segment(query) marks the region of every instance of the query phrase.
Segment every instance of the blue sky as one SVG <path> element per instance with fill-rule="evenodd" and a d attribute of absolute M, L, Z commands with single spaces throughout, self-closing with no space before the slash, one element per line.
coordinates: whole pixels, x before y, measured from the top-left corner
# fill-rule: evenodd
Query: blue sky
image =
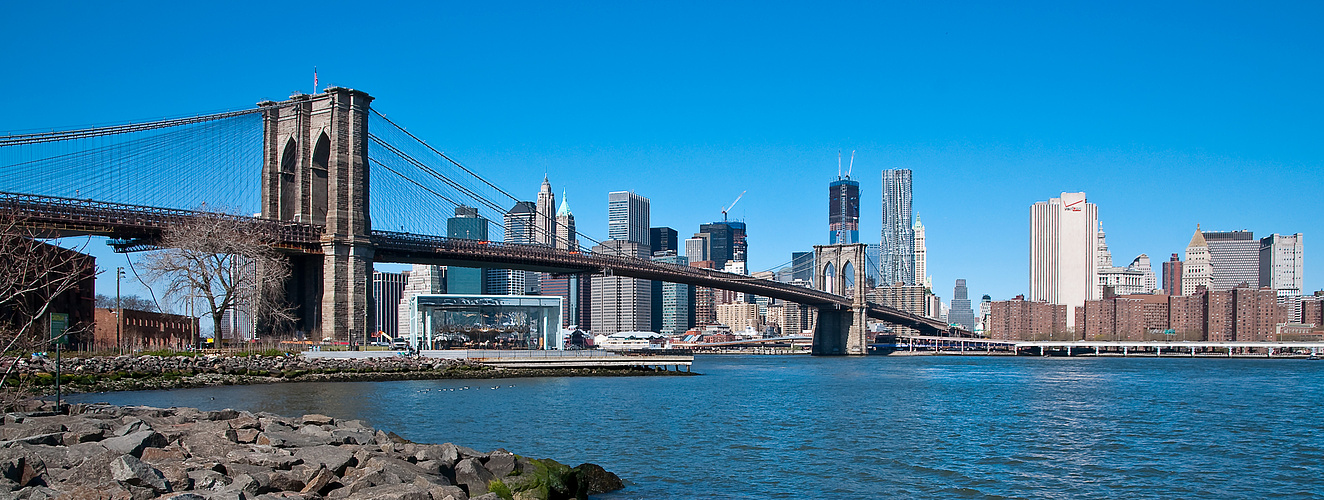
<path fill-rule="evenodd" d="M 1306 234 L 1306 288 L 1324 289 L 1311 257 L 1320 228 L 1324 118 L 1320 95 L 1323 4 L 1195 2 L 1076 5 L 1070 2 L 1018 2 L 1014 5 L 854 2 L 798 4 L 678 2 L 557 5 L 512 2 L 127 4 L 16 2 L 0 18 L 0 43 L 7 55 L 0 93 L 9 99 L 0 112 L 0 130 L 58 128 L 244 108 L 311 88 L 314 65 L 322 82 L 361 89 L 377 97 L 373 106 L 506 189 L 533 200 L 544 172 L 569 198 L 581 231 L 604 238 L 607 191 L 633 190 L 652 199 L 652 221 L 689 235 L 744 191 L 749 191 L 731 213 L 749 223 L 751 269 L 763 270 L 827 240 L 825 187 L 836 173 L 836 152 L 857 150 L 854 177 L 862 182 L 862 239 L 878 242 L 880 170 L 914 169 L 914 209 L 928 228 L 929 266 L 938 294 L 949 299 L 954 278 L 968 278 L 971 294 L 1003 299 L 1027 291 L 1028 206 L 1064 191 L 1085 191 L 1096 205 L 1118 265 L 1146 252 L 1156 263 L 1183 249 L 1198 222 L 1207 229 Z M 113 291 L 113 272 L 105 273 L 99 289 Z M 102 266 L 113 269 L 123 257 L 102 257 Z"/>

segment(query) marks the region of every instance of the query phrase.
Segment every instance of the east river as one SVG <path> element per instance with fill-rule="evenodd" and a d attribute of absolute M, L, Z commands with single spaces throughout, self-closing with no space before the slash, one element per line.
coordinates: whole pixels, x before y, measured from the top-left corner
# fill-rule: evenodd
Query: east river
<path fill-rule="evenodd" d="M 267 411 L 287 415 L 318 413 L 365 422 L 419 442 L 453 442 L 484 450 L 503 448 L 526 456 L 555 458 L 570 465 L 593 461 L 622 476 L 628 487 L 602 499 L 730 498 L 1264 498 L 1319 498 L 1324 495 L 1324 361 L 1232 359 L 933 357 L 812 358 L 804 356 L 699 356 L 692 377 L 563 378 L 283 384 L 77 395 L 71 401 Z"/>

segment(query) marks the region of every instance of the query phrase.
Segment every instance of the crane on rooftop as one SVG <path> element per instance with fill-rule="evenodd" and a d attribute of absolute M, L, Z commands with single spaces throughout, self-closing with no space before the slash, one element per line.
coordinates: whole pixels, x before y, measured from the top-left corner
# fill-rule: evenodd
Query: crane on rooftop
<path fill-rule="evenodd" d="M 727 222 L 727 217 L 728 211 L 734 207 L 740 200 L 747 191 L 747 190 L 741 193 L 735 200 L 732 204 L 722 209 L 723 218 L 723 222 Z"/>

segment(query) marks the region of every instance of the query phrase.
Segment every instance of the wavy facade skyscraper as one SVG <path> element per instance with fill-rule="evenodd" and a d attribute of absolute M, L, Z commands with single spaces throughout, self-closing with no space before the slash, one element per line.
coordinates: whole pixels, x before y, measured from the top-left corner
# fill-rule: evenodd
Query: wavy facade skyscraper
<path fill-rule="evenodd" d="M 881 285 L 903 283 L 909 285 L 915 284 L 915 261 L 912 210 L 912 171 L 908 169 L 894 169 L 882 171 L 882 231 L 880 263 Z"/>

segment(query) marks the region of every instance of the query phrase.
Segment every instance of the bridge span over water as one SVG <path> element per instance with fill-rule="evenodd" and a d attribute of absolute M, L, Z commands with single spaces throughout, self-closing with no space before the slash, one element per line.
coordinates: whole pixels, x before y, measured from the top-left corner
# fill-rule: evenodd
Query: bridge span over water
<path fill-rule="evenodd" d="M 265 236 L 288 255 L 296 272 L 286 290 L 299 315 L 298 328 L 345 341 L 360 340 L 376 328 L 371 323 L 373 262 L 410 263 L 527 270 L 563 275 L 605 274 L 715 288 L 785 300 L 817 308 L 818 314 L 813 353 L 822 355 L 867 353 L 867 317 L 931 334 L 951 334 L 951 327 L 940 321 L 864 300 L 849 283 L 866 283 L 864 244 L 815 246 L 819 290 L 720 271 L 661 263 L 634 257 L 533 245 L 462 239 L 413 232 L 373 229 L 370 215 L 369 174 L 404 176 L 397 170 L 409 165 L 491 207 L 499 204 L 448 178 L 446 172 L 472 175 L 495 189 L 494 185 L 370 109 L 371 97 L 360 91 L 335 87 L 315 95 L 297 95 L 284 102 L 263 101 L 255 110 L 138 124 L 0 137 L 0 150 L 190 126 L 254 115 L 261 119 L 260 212 L 253 217 L 40 192 L 44 181 L 24 182 L 25 176 L 44 179 L 35 169 L 50 161 L 69 169 L 86 168 L 92 157 L 118 154 L 133 157 L 132 143 L 121 150 L 102 147 L 93 155 L 78 151 L 53 154 L 43 149 L 32 154 L 39 159 L 1 165 L 0 212 L 15 216 L 45 236 L 96 235 L 110 237 L 122 252 L 155 249 L 164 229 L 202 218 L 229 218 Z M 384 134 L 371 133 L 367 124 L 372 115 L 448 161 L 450 165 L 429 165 L 403 151 Z M 422 189 L 413 196 L 436 196 L 458 206 L 448 195 L 411 181 Z M 126 161 L 116 175 L 135 176 L 133 162 Z M 410 208 L 378 204 L 379 210 L 409 212 Z M 388 153 L 403 158 L 393 165 L 380 158 Z M 62 160 L 87 156 L 86 162 Z M 77 184 L 77 172 L 66 177 Z M 196 140 L 188 135 L 172 141 Z"/>

